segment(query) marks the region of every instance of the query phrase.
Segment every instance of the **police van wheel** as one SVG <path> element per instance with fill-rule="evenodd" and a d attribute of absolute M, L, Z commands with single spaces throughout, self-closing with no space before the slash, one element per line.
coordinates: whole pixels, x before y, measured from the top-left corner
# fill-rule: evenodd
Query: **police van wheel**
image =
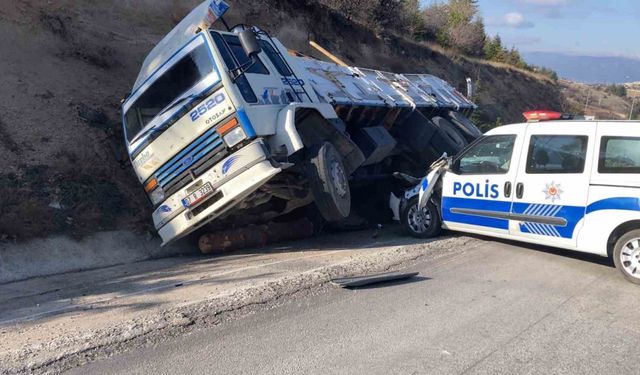
<path fill-rule="evenodd" d="M 423 209 L 418 209 L 418 197 L 414 197 L 407 202 L 401 213 L 401 222 L 406 233 L 417 238 L 431 238 L 437 236 L 441 230 L 441 222 L 438 211 L 435 205 L 430 200 Z"/>
<path fill-rule="evenodd" d="M 316 205 L 324 219 L 330 222 L 336 222 L 344 219 L 349 216 L 351 209 L 351 201 L 350 190 L 347 173 L 340 155 L 331 143 L 327 142 L 311 148 L 307 171 L 310 187 L 314 197 Z"/>
<path fill-rule="evenodd" d="M 629 232 L 624 235 L 616 242 L 613 253 L 613 259 L 616 266 L 621 272 L 624 277 L 629 281 L 636 284 L 640 284 L 640 228 Z"/>

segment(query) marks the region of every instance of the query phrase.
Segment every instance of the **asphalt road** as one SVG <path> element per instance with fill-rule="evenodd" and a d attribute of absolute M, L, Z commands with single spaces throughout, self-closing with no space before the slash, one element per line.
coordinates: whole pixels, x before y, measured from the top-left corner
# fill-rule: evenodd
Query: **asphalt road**
<path fill-rule="evenodd" d="M 606 260 L 572 253 L 490 241 L 482 246 L 433 261 L 415 263 L 409 270 L 419 271 L 423 277 L 412 281 L 351 290 L 327 286 L 307 296 L 293 297 L 273 308 L 265 307 L 251 315 L 146 347 L 137 348 L 74 369 L 72 373 L 128 373 L 151 374 L 176 373 L 202 374 L 227 373 L 260 373 L 299 374 L 303 373 L 392 374 L 515 374 L 640 374 L 640 288 L 623 280 Z"/>

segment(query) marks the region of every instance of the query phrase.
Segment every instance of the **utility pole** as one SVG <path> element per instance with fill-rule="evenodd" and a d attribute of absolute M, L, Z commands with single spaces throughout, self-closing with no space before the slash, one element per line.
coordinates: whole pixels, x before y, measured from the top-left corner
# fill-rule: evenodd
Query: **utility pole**
<path fill-rule="evenodd" d="M 636 97 L 634 97 L 632 103 L 629 116 L 629 120 L 632 120 L 633 113 L 636 100 Z"/>
<path fill-rule="evenodd" d="M 586 116 L 587 112 L 588 107 L 591 94 L 591 90 L 589 88 L 588 94 L 585 105 L 584 113 Z"/>

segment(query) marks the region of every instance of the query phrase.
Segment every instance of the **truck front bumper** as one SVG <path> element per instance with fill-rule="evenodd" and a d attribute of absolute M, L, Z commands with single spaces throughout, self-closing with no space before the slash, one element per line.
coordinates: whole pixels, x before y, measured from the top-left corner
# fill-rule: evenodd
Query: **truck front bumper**
<path fill-rule="evenodd" d="M 188 234 L 218 217 L 239 203 L 267 181 L 280 172 L 281 168 L 276 167 L 268 158 L 264 142 L 260 139 L 248 145 L 231 155 L 197 178 L 181 191 L 168 198 L 153 214 L 154 223 L 164 245 Z M 183 204 L 182 199 L 193 191 L 207 183 L 211 184 L 214 192 L 196 206 L 187 208 Z"/>

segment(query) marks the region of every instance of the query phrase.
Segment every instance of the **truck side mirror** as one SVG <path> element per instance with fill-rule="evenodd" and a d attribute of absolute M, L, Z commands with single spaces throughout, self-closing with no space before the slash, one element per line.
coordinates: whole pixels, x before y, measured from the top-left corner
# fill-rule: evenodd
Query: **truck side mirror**
<path fill-rule="evenodd" d="M 238 36 L 239 36 L 240 43 L 244 51 L 249 58 L 254 59 L 262 50 L 259 44 L 256 36 L 252 29 L 247 29 L 240 32 Z"/>

